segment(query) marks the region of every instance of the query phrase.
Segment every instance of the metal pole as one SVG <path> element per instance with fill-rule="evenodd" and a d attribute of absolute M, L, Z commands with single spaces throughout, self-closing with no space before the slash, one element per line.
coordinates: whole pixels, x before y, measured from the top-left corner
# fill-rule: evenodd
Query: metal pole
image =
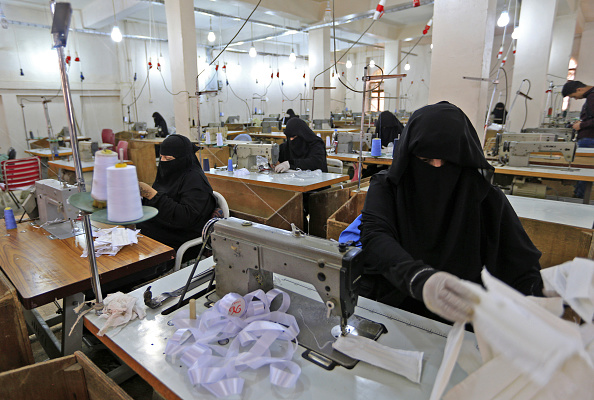
<path fill-rule="evenodd" d="M 78 146 L 76 130 L 76 125 L 74 120 L 72 103 L 68 77 L 65 65 L 64 54 L 65 41 L 60 40 L 59 35 L 54 33 L 54 46 L 58 53 L 58 57 L 63 95 L 66 113 L 68 121 L 74 164 L 79 192 L 84 192 L 86 191 Z M 89 263 L 91 271 L 91 281 L 96 300 L 95 309 L 102 309 L 103 300 L 95 254 L 92 231 L 89 214 L 83 212 L 83 222 L 86 240 Z M 70 13 L 67 17 L 69 26 L 71 14 L 71 8 Z"/>
<path fill-rule="evenodd" d="M 362 111 L 360 131 L 360 139 L 358 171 L 358 181 L 357 192 L 359 192 L 361 184 L 362 164 L 363 159 L 362 152 L 363 135 L 365 118 L 366 91 L 367 85 L 367 76 L 368 68 L 366 65 L 364 68 L 364 74 L 362 79 L 363 85 L 363 90 Z"/>
<path fill-rule="evenodd" d="M 30 143 L 26 125 L 26 121 L 24 111 L 24 105 L 21 100 L 20 107 L 21 105 L 21 108 L 23 121 L 25 132 L 26 141 L 27 145 L 27 148 L 30 149 Z"/>

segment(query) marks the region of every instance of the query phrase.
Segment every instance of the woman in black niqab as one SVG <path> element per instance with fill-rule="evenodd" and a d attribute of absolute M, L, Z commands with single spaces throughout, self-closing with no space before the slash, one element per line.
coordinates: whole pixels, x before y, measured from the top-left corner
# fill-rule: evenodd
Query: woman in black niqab
<path fill-rule="evenodd" d="M 308 127 L 306 122 L 298 118 L 293 118 L 288 122 L 284 133 L 288 140 L 279 147 L 279 162 L 288 161 L 291 169 L 312 170 L 320 169 L 323 172 L 327 172 L 326 150 L 324 141 L 319 137 Z"/>
<path fill-rule="evenodd" d="M 152 116 L 154 120 L 155 126 L 155 127 L 160 128 L 160 137 L 167 137 L 168 135 L 168 131 L 167 124 L 165 120 L 160 113 L 156 112 L 154 112 Z"/>
<path fill-rule="evenodd" d="M 463 279 L 478 283 L 483 265 L 493 275 L 524 294 L 542 295 L 539 259 L 541 254 L 533 245 L 504 194 L 486 180 L 494 168 L 485 160 L 477 134 L 468 118 L 458 107 L 446 102 L 442 102 L 421 108 L 413 113 L 398 143 L 390 169 L 376 174 L 372 179 L 362 214 L 361 237 L 367 262 L 362 295 L 436 319 L 441 319 L 426 309 L 422 301 L 423 287 L 428 278 L 438 271 L 444 271 Z"/>
<path fill-rule="evenodd" d="M 197 147 L 191 143 L 187 137 L 180 135 L 171 135 L 162 142 L 160 149 L 161 156 L 175 157 L 168 162 L 162 157 L 158 167 L 156 179 L 152 186 L 158 193 L 150 199 L 143 198 L 143 204 L 157 208 L 159 212 L 156 217 L 138 225 L 142 233 L 177 250 L 182 244 L 191 239 L 200 237 L 203 226 L 211 217 L 215 208 L 216 204 L 212 189 L 195 154 Z M 196 256 L 197 252 L 196 248 L 192 248 L 183 258 L 188 259 Z"/>
<path fill-rule="evenodd" d="M 381 139 L 381 143 L 382 147 L 387 147 L 390 143 L 394 143 L 394 140 L 397 139 L 404 129 L 404 125 L 400 122 L 394 114 L 389 111 L 383 111 L 378 118 L 375 123 L 376 133 L 377 137 Z"/>

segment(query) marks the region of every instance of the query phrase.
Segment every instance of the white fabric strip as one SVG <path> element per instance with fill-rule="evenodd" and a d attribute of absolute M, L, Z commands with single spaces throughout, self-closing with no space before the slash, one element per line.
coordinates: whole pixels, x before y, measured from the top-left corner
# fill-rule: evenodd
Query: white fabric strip
<path fill-rule="evenodd" d="M 361 336 L 349 335 L 347 336 L 341 336 L 331 345 L 334 349 L 355 359 L 360 360 L 379 367 L 403 376 L 416 383 L 420 382 L 422 367 L 423 352 L 411 351 L 395 349 L 382 345 L 370 339 Z"/>
<path fill-rule="evenodd" d="M 201 385 L 219 398 L 241 393 L 245 382 L 238 374 L 247 368 L 256 369 L 266 365 L 270 365 L 270 383 L 285 388 L 293 388 L 298 379 L 301 371 L 299 366 L 291 360 L 298 346 L 296 338 L 300 330 L 294 317 L 286 313 L 290 303 L 290 296 L 276 288 L 266 293 L 259 289 L 243 297 L 231 292 L 194 320 L 189 320 L 188 311 L 184 310 L 176 315 L 173 320 L 175 326 L 179 328 L 168 341 L 165 352 L 168 356 L 181 356 L 180 361 L 188 367 L 188 375 L 192 385 Z M 277 311 L 270 312 L 270 304 L 278 296 L 282 296 L 282 303 Z M 222 346 L 215 343 L 225 339 L 230 339 L 228 346 Z"/>

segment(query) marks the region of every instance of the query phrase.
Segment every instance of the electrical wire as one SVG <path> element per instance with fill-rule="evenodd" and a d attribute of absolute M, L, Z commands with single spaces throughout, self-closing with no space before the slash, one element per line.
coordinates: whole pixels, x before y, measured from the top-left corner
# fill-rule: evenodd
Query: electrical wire
<path fill-rule="evenodd" d="M 240 100 L 244 102 L 246 106 L 247 110 L 247 117 L 248 119 L 251 112 L 251 111 L 250 107 L 246 100 L 243 99 L 238 96 L 234 91 L 230 83 L 227 83 L 227 85 L 235 97 Z"/>
<path fill-rule="evenodd" d="M 528 89 L 526 92 L 526 96 L 524 96 L 525 106 L 525 116 L 521 130 L 521 132 L 524 128 L 527 120 L 528 106 L 527 102 L 528 98 L 527 97 L 529 94 L 531 88 L 531 84 L 530 80 L 526 78 L 522 81 L 527 81 L 529 86 L 528 85 Z"/>

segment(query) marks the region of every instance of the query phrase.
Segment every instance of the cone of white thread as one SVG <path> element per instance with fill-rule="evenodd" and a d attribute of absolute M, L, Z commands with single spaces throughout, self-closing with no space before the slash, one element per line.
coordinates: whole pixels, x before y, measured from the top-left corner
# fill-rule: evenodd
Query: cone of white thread
<path fill-rule="evenodd" d="M 117 163 L 118 158 L 116 153 L 110 150 L 102 150 L 95 153 L 95 157 L 93 175 L 93 180 L 91 194 L 92 198 L 98 201 L 107 201 L 107 176 L 106 169 L 113 166 Z"/>
<path fill-rule="evenodd" d="M 217 132 L 216 136 L 217 146 L 222 147 L 223 145 L 223 137 L 221 132 Z"/>
<path fill-rule="evenodd" d="M 143 213 L 137 174 L 135 166 L 122 164 L 107 168 L 107 208 L 108 220 L 114 222 L 127 222 L 139 219 L 143 216 Z M 126 165 L 121 167 L 120 165 Z"/>

